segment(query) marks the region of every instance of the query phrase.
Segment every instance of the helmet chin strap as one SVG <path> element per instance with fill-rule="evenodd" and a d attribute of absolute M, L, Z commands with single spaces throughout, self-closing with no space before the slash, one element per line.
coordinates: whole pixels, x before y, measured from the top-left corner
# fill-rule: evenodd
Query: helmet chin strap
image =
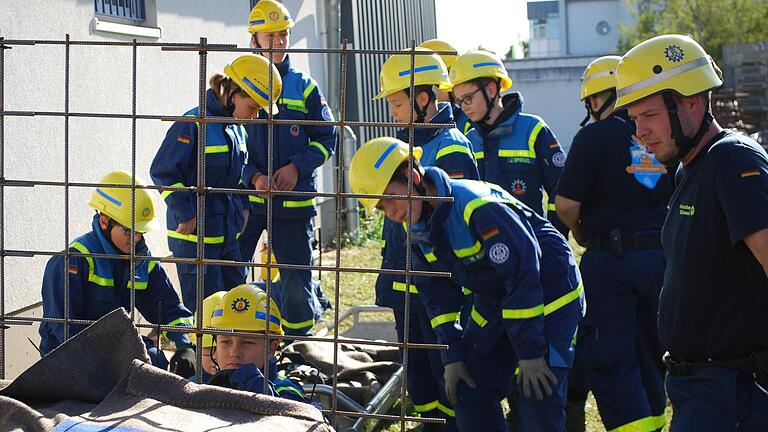
<path fill-rule="evenodd" d="M 422 202 L 422 210 L 419 221 L 416 223 L 429 220 L 434 210 L 433 206 L 431 204 L 428 200 L 424 199 Z M 423 175 L 422 180 L 419 185 L 415 185 L 415 187 L 420 196 L 427 198 L 427 191 L 424 182 L 425 180 Z"/>
<path fill-rule="evenodd" d="M 486 122 L 491 116 L 492 109 L 494 106 L 495 99 L 499 97 L 500 81 L 496 80 L 495 82 L 497 87 L 497 96 L 492 99 L 488 95 L 486 91 L 485 85 L 480 84 L 480 90 L 482 95 L 486 102 L 487 111 L 485 115 L 481 120 L 481 122 Z"/>
<path fill-rule="evenodd" d="M 589 102 L 589 98 L 585 99 L 585 106 L 587 110 L 587 114 L 580 124 L 580 127 L 583 127 L 589 120 L 593 116 L 595 117 L 596 121 L 600 120 L 603 113 L 615 102 L 616 98 L 615 92 L 612 92 L 608 99 L 605 101 L 597 111 L 593 111 L 591 107 L 591 103 Z"/>
<path fill-rule="evenodd" d="M 419 107 L 416 97 L 413 98 L 413 107 L 414 111 L 417 115 L 414 121 L 417 123 L 423 123 L 427 114 L 429 105 L 433 102 L 434 98 L 434 92 L 428 92 L 428 101 L 423 108 Z"/>
<path fill-rule="evenodd" d="M 684 135 L 679 118 L 677 104 L 670 92 L 666 92 L 662 95 L 665 103 L 670 121 L 671 129 L 671 136 L 675 141 L 678 148 L 677 159 L 683 158 L 696 146 L 704 135 L 709 129 L 711 123 L 714 119 L 708 107 L 704 115 L 697 131 L 692 138 Z"/>
<path fill-rule="evenodd" d="M 233 101 L 233 97 L 235 94 L 240 92 L 241 90 L 238 89 L 231 92 L 227 95 L 227 101 L 224 107 L 223 107 L 230 117 L 233 117 L 235 106 Z"/>

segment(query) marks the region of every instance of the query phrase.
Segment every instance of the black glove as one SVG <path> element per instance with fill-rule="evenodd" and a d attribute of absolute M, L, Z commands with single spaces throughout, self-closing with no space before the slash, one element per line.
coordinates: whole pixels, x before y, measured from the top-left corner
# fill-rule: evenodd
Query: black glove
<path fill-rule="evenodd" d="M 170 371 L 184 378 L 188 378 L 196 375 L 196 364 L 195 351 L 191 348 L 178 348 L 170 361 Z"/>

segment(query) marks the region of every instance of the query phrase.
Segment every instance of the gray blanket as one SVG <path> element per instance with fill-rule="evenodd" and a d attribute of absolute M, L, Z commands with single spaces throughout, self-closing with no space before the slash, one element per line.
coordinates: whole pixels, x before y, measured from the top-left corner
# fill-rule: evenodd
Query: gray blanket
<path fill-rule="evenodd" d="M 288 400 L 212 386 L 194 384 L 173 374 L 151 366 L 138 332 L 124 311 L 120 309 L 107 315 L 53 351 L 23 373 L 14 382 L 0 381 L 0 431 L 52 431 L 89 432 L 107 430 L 115 432 L 144 431 L 230 431 L 251 430 L 285 432 L 302 431 L 325 432 L 334 430 L 323 421 L 322 414 L 312 406 Z"/>

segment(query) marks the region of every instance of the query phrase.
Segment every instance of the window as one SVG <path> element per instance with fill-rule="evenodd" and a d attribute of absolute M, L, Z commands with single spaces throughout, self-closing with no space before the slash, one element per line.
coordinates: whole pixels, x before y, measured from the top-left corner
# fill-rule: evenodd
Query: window
<path fill-rule="evenodd" d="M 144 0 L 94 0 L 95 10 L 96 14 L 112 18 L 116 18 L 136 23 L 145 21 L 146 17 L 145 4 Z"/>

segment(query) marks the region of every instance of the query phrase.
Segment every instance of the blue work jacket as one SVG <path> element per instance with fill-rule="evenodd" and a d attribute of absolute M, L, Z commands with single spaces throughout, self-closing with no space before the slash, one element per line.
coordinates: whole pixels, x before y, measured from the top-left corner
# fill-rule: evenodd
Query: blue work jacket
<path fill-rule="evenodd" d="M 130 289 L 135 289 L 135 307 L 152 324 L 189 327 L 192 323 L 192 314 L 181 302 L 159 261 L 136 260 L 135 283 L 130 282 L 130 266 L 127 260 L 90 257 L 70 257 L 68 270 L 64 268 L 65 261 L 64 256 L 54 256 L 47 263 L 42 284 L 43 316 L 50 318 L 64 318 L 64 274 L 69 277 L 70 318 L 82 320 L 97 320 L 117 308 L 130 309 Z M 100 228 L 97 215 L 93 220 L 92 231 L 77 238 L 69 247 L 70 252 L 83 253 L 121 255 L 109 242 Z M 64 324 L 42 322 L 39 331 L 41 338 L 40 350 L 46 354 L 64 342 Z M 190 344 L 187 333 L 167 332 L 167 336 L 179 346 Z M 143 239 L 136 246 L 136 256 L 151 256 Z M 70 336 L 74 336 L 87 326 L 79 324 L 70 324 Z"/>
<path fill-rule="evenodd" d="M 273 125 L 272 173 L 293 162 L 297 168 L 299 178 L 293 191 L 316 192 L 315 170 L 330 159 L 335 150 L 337 137 L 333 125 L 309 126 L 295 125 Z M 279 113 L 273 118 L 281 120 L 297 120 L 334 121 L 332 113 L 315 81 L 307 74 L 291 66 L 290 60 L 287 55 L 285 60 L 276 66 L 282 77 L 282 92 L 278 102 Z M 268 152 L 268 126 L 263 124 L 251 124 L 246 126 L 247 134 L 248 159 L 242 174 L 242 182 L 252 189 L 251 178 L 257 173 L 268 174 L 269 163 Z M 288 196 L 274 195 L 273 200 L 273 216 L 292 219 L 310 217 L 316 214 L 315 199 L 302 196 Z M 266 214 L 266 199 L 251 194 L 250 199 L 255 214 Z"/>
<path fill-rule="evenodd" d="M 198 124 L 194 122 L 177 122 L 172 125 L 151 164 L 150 175 L 157 186 L 194 186 L 198 185 L 197 172 L 198 150 Z M 205 166 L 205 186 L 232 189 L 243 188 L 240 177 L 246 159 L 245 130 L 241 124 L 206 123 Z M 249 207 L 247 195 L 243 194 L 217 193 L 210 193 L 205 196 L 205 244 L 223 244 L 229 227 L 229 232 L 239 232 L 244 224 L 243 209 Z M 163 191 L 161 194 L 168 206 L 166 218 L 167 222 L 168 237 L 197 243 L 197 234 L 182 234 L 175 232 L 178 224 L 188 221 L 197 216 L 197 197 L 195 193 L 187 192 Z M 207 103 L 206 116 L 225 117 L 232 116 L 221 105 L 210 88 L 207 92 Z M 195 117 L 199 116 L 199 107 L 185 112 L 184 116 Z"/>
<path fill-rule="evenodd" d="M 443 129 L 414 128 L 414 147 L 422 147 L 421 164 L 427 166 L 437 166 L 448 172 L 451 178 L 477 180 L 479 176 L 469 140 L 455 127 Z M 382 231 L 382 261 L 381 268 L 404 270 L 406 262 L 406 232 L 407 226 L 385 219 Z M 406 282 L 405 275 L 379 274 L 376 283 L 376 305 L 404 309 Z M 453 123 L 452 109 L 448 103 L 440 103 L 438 113 L 428 122 L 433 123 Z M 397 137 L 405 142 L 409 142 L 409 129 L 403 129 L 397 132 Z M 410 292 L 418 295 L 418 288 L 411 278 Z"/>
<path fill-rule="evenodd" d="M 544 214 L 542 209 L 543 191 L 546 190 L 548 196 L 547 215 L 550 220 L 559 222 L 556 215 L 554 204 L 558 183 L 566 158 L 555 136 L 541 117 L 521 112 L 523 100 L 519 93 L 513 93 L 503 97 L 504 110 L 494 125 L 475 124 L 467 134 L 473 146 L 482 180 L 497 184 L 540 215 Z"/>
<path fill-rule="evenodd" d="M 565 239 L 551 224 L 498 186 L 489 183 L 469 180 L 451 180 L 440 168 L 427 168 L 427 177 L 435 184 L 438 196 L 453 197 L 454 201 L 440 203 L 427 221 L 422 221 L 414 226 L 412 239 L 423 254 L 417 256 L 420 269 L 451 272 L 458 285 L 454 290 L 421 290 L 420 295 L 440 342 L 450 347 L 441 353 L 445 365 L 463 359 L 464 343 L 471 342 L 473 348 L 489 353 L 506 334 L 520 359 L 543 357 L 547 349 L 544 333 L 545 321 L 557 322 L 559 314 L 570 308 L 582 308 L 579 316 L 583 316 L 583 291 L 573 255 Z M 464 298 L 460 285 L 474 291 L 474 301 L 468 326 L 479 330 L 472 335 L 473 341 L 463 341 L 458 316 Z M 561 325 L 575 329 L 577 321 L 571 320 Z"/>

